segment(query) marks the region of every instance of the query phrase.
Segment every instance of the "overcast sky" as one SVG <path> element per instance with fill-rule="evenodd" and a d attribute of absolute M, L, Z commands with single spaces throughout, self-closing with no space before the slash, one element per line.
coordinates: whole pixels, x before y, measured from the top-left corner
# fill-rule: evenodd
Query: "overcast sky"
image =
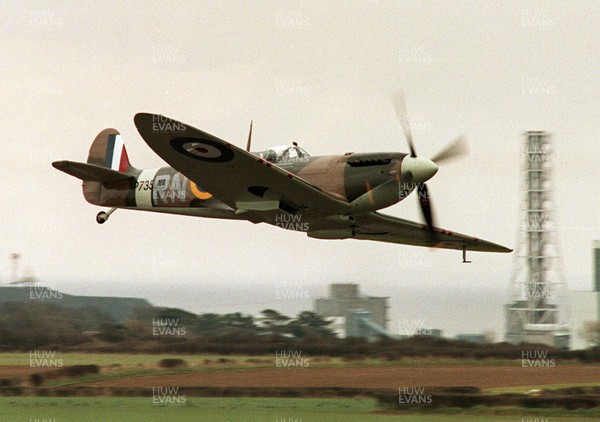
<path fill-rule="evenodd" d="M 599 196 L 600 118 L 600 1 L 559 2 L 377 1 L 255 2 L 25 2 L 5 1 L 0 4 L 0 86 L 1 176 L 4 194 L 0 207 L 0 281 L 8 281 L 10 273 L 9 253 L 22 252 L 22 269 L 30 268 L 37 278 L 72 293 L 125 294 L 150 298 L 154 303 L 184 306 L 199 312 L 241 303 L 249 311 L 270 307 L 287 311 L 310 307 L 310 301 L 271 300 L 278 290 L 294 290 L 274 283 L 299 282 L 312 298 L 324 294 L 329 282 L 359 282 L 366 293 L 392 297 L 392 317 L 424 318 L 441 328 L 460 325 L 451 321 L 465 306 L 460 297 L 467 298 L 473 312 L 492 316 L 466 328 L 497 328 L 502 319 L 500 305 L 508 286 L 513 255 L 471 253 L 472 265 L 461 265 L 459 251 L 437 251 L 364 241 L 320 241 L 265 225 L 119 211 L 102 227 L 94 222 L 98 208 L 84 202 L 79 181 L 53 169 L 50 162 L 61 159 L 84 161 L 95 134 L 110 126 L 122 132 L 132 163 L 140 169 L 164 165 L 138 135 L 132 119 L 138 111 L 165 114 L 243 147 L 250 119 L 254 119 L 254 149 L 297 141 L 313 155 L 366 151 L 408 151 L 390 102 L 390 94 L 399 88 L 405 89 L 418 154 L 432 156 L 460 132 L 467 135 L 472 153 L 465 159 L 443 166 L 429 185 L 440 226 L 515 248 L 519 214 L 522 134 L 526 130 L 546 130 L 554 134 L 557 219 L 565 278 L 571 289 L 588 289 L 591 284 L 591 245 L 600 235 Z M 416 199 L 411 197 L 384 212 L 420 221 Z M 426 310 L 434 303 L 443 309 L 436 314 Z"/>

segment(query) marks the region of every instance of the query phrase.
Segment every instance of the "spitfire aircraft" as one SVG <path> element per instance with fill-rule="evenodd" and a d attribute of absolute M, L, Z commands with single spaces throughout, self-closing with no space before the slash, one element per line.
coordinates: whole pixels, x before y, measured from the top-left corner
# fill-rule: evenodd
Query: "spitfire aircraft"
<path fill-rule="evenodd" d="M 53 163 L 54 167 L 83 181 L 83 195 L 90 204 L 111 208 L 96 216 L 97 223 L 104 224 L 116 209 L 127 209 L 222 219 L 246 220 L 255 223 L 266 223 L 286 229 L 304 231 L 310 237 L 320 239 L 360 239 L 418 246 L 462 250 L 465 263 L 467 250 L 485 252 L 512 252 L 507 248 L 472 236 L 464 235 L 436 227 L 426 182 L 438 172 L 438 164 L 466 153 L 465 140 L 459 138 L 430 160 L 417 155 L 405 111 L 403 94 L 394 96 L 394 104 L 411 152 L 354 153 L 326 156 L 311 156 L 295 142 L 292 146 L 275 146 L 259 152 L 250 152 L 252 124 L 245 150 L 191 126 L 157 114 L 139 113 L 133 119 L 143 140 L 170 166 L 140 170 L 131 165 L 121 136 L 116 129 L 106 129 L 98 134 L 90 148 L 87 163 L 59 161 Z M 425 225 L 377 212 L 405 199 L 416 190 Z"/>

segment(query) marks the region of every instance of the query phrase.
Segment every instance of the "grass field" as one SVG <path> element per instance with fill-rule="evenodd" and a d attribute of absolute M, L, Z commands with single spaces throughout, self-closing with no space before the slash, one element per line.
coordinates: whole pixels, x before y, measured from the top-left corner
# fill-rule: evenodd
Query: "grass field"
<path fill-rule="evenodd" d="M 187 386 L 248 387 L 328 387 L 335 386 L 395 389 L 402 385 L 435 386 L 478 386 L 489 394 L 526 391 L 539 388 L 555 388 L 559 386 L 600 385 L 600 366 L 576 364 L 572 362 L 558 362 L 554 368 L 522 368 L 519 360 L 493 360 L 418 358 L 406 358 L 396 361 L 370 359 L 345 361 L 339 358 L 307 357 L 311 368 L 275 368 L 275 356 L 212 355 L 66 353 L 57 352 L 52 356 L 64 366 L 87 364 L 95 364 L 102 367 L 102 373 L 72 378 L 48 379 L 43 384 L 48 387 L 86 385 L 117 387 L 137 387 L 167 385 Z M 18 377 L 25 381 L 33 373 L 56 369 L 52 367 L 30 367 L 30 353 L 0 353 L 0 378 Z M 159 361 L 166 358 L 178 358 L 184 360 L 188 366 L 184 368 L 163 369 L 158 367 Z"/>
<path fill-rule="evenodd" d="M 156 354 L 98 353 L 64 353 L 57 350 L 56 357 L 63 360 L 65 365 L 71 365 L 94 364 L 104 366 L 115 364 L 126 366 L 149 365 L 157 364 L 160 360 L 168 358 L 179 358 L 184 360 L 191 364 L 196 363 L 200 363 L 207 359 L 213 360 L 222 357 L 241 363 L 251 357 L 247 356 L 234 356 L 198 355 Z M 26 352 L 22 353 L 0 353 L 0 365 L 14 366 L 29 365 L 29 353 Z"/>
<path fill-rule="evenodd" d="M 114 364 L 125 366 L 153 365 L 166 358 L 177 358 L 185 360 L 191 365 L 200 364 L 207 360 L 213 360 L 223 358 L 234 361 L 234 363 L 247 365 L 247 359 L 265 360 L 264 366 L 272 366 L 276 355 L 260 355 L 256 356 L 238 355 L 179 354 L 154 354 L 100 353 L 64 353 L 57 350 L 56 357 L 62 359 L 66 365 L 95 364 L 103 366 Z M 409 357 L 394 361 L 389 361 L 382 359 L 367 359 L 355 361 L 345 361 L 340 358 L 329 358 L 302 356 L 313 361 L 312 366 L 378 366 L 382 365 L 419 366 L 444 365 L 442 366 L 462 365 L 514 365 L 516 360 L 504 359 L 488 359 L 484 360 L 443 358 L 415 358 Z M 0 353 L 0 365 L 14 366 L 29 365 L 29 353 L 25 352 L 14 353 Z M 567 365 L 578 362 L 565 361 L 563 364 Z M 259 365 L 254 362 L 253 366 Z"/>
<path fill-rule="evenodd" d="M 392 362 L 381 359 L 348 361 L 338 358 L 307 357 L 310 361 L 310 368 L 275 369 L 275 356 L 141 354 L 57 353 L 53 356 L 65 366 L 93 364 L 102 366 L 102 373 L 73 378 L 47 379 L 43 386 L 51 389 L 59 386 L 104 388 L 119 387 L 148 388 L 162 386 L 194 387 L 199 386 L 250 388 L 257 387 L 326 387 L 337 386 L 396 389 L 400 386 L 420 386 L 481 385 L 486 395 L 513 392 L 522 393 L 535 388 L 554 389 L 563 387 L 600 385 L 600 366 L 568 361 L 560 362 L 553 368 L 531 369 L 522 368 L 518 360 L 498 360 L 407 358 Z M 185 405 L 168 404 L 160 407 L 151 397 L 115 397 L 108 395 L 92 397 L 0 397 L 0 421 L 144 421 L 267 421 L 280 422 L 341 421 L 345 422 L 402 420 L 407 421 L 551 421 L 600 420 L 600 409 L 571 411 L 556 409 L 525 409 L 508 407 L 461 409 L 435 409 L 402 411 L 386 411 L 374 399 L 320 398 L 214 398 L 185 397 Z M 29 353 L 0 353 L 0 378 L 14 376 L 26 384 L 30 373 L 56 368 L 30 368 Z M 177 357 L 187 362 L 187 368 L 162 369 L 158 367 L 159 360 Z M 218 362 L 223 357 L 227 362 Z"/>
<path fill-rule="evenodd" d="M 189 398 L 184 406 L 154 406 L 151 398 L 22 398 L 0 397 L 0 421 L 40 420 L 66 422 L 125 421 L 162 422 L 190 421 L 299 422 L 319 421 L 336 422 L 388 421 L 399 420 L 410 422 L 462 422 L 466 420 L 475 422 L 544 420 L 551 421 L 582 421 L 597 420 L 600 415 L 597 411 L 566 412 L 555 410 L 550 411 L 539 409 L 524 410 L 520 409 L 504 409 L 496 411 L 478 408 L 468 411 L 459 411 L 455 409 L 445 409 L 431 413 L 414 414 L 404 413 L 373 413 L 380 411 L 375 400 L 369 399 L 294 399 L 240 398 Z"/>
<path fill-rule="evenodd" d="M 191 367 L 209 371 L 215 370 L 215 368 L 205 365 L 205 361 L 215 362 L 221 358 L 229 361 L 227 366 L 220 369 L 235 369 L 269 367 L 273 367 L 276 359 L 275 355 L 260 355 L 256 356 L 240 355 L 179 354 L 146 354 L 114 353 L 64 353 L 56 350 L 55 357 L 61 360 L 65 366 L 92 364 L 102 366 L 119 365 L 123 367 L 155 367 L 161 359 L 176 358 L 184 360 Z M 520 359 L 469 359 L 422 357 L 408 357 L 393 361 L 382 359 L 368 358 L 361 360 L 345 360 L 337 357 L 301 356 L 309 361 L 311 367 L 377 367 L 381 366 L 418 367 L 442 366 L 446 367 L 459 366 L 510 366 L 520 365 Z M 26 352 L 0 353 L 0 366 L 30 366 L 30 354 Z M 565 366 L 578 366 L 582 363 L 575 360 L 559 360 L 556 365 Z"/>

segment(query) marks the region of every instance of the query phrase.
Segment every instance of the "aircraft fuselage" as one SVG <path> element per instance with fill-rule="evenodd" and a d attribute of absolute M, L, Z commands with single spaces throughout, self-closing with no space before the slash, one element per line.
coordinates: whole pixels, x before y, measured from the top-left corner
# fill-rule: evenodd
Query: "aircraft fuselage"
<path fill-rule="evenodd" d="M 181 214 L 197 215 L 200 208 L 222 211 L 215 214 L 220 217 L 236 210 L 225 204 L 181 173 L 169 166 L 159 168 L 137 171 L 135 177 L 129 180 L 113 182 L 84 181 L 83 186 L 84 195 L 87 201 L 95 205 L 163 212 L 167 210 L 180 209 Z M 276 163 L 279 167 L 298 176 L 327 193 L 339 199 L 351 202 L 377 186 L 390 180 L 390 172 L 398 171 L 401 161 L 408 154 L 398 153 L 348 153 L 344 155 L 307 157 Z M 404 199 L 399 194 L 399 200 Z"/>

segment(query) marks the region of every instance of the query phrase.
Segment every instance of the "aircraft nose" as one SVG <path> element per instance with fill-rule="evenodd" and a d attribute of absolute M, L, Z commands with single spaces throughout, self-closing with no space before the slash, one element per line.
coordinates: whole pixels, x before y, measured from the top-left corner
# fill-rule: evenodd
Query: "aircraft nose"
<path fill-rule="evenodd" d="M 406 181 L 411 181 L 415 183 L 424 183 L 433 177 L 438 171 L 438 166 L 432 161 L 424 157 L 412 157 L 408 155 L 402 160 L 402 179 Z"/>

